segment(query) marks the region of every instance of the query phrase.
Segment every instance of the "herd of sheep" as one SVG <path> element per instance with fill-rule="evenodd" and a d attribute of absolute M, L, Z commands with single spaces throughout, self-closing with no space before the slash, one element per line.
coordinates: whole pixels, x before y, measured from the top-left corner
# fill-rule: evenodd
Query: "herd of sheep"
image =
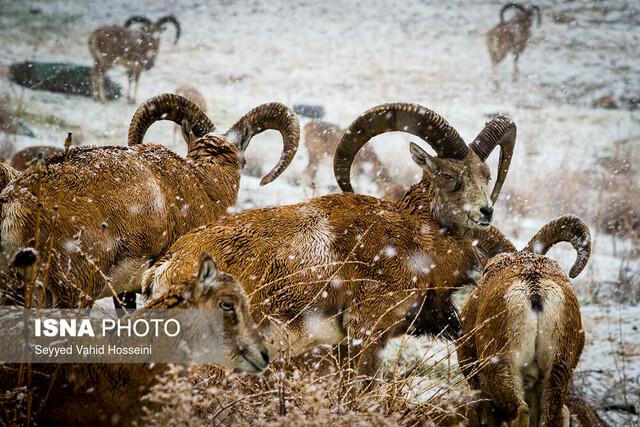
<path fill-rule="evenodd" d="M 254 136 L 270 128 L 279 132 L 284 146 L 278 163 L 261 179 L 264 186 L 277 178 L 295 158 L 302 132 L 294 110 L 280 103 L 267 103 L 250 110 L 225 132 L 219 132 L 206 114 L 205 101 L 188 87 L 144 101 L 133 115 L 128 131 L 128 146 L 72 147 L 70 137 L 64 150 L 34 149 L 0 165 L 0 266 L 2 276 L 0 302 L 6 306 L 57 308 L 88 308 L 99 298 L 113 297 L 115 305 L 129 309 L 127 316 L 137 316 L 135 293 L 142 294 L 146 309 L 200 307 L 219 310 L 223 318 L 221 367 L 260 374 L 283 351 L 297 357 L 320 345 L 332 345 L 338 354 L 351 354 L 348 361 L 361 379 L 359 389 L 373 388 L 381 368 L 381 353 L 389 340 L 403 334 L 436 336 L 457 342 L 459 364 L 471 388 L 479 390 L 487 399 L 470 404 L 465 413 L 469 425 L 566 426 L 571 415 L 566 403 L 571 377 L 584 345 L 579 306 L 570 281 L 584 269 L 592 250 L 589 230 L 580 218 L 567 214 L 545 225 L 520 252 L 492 223 L 494 209 L 509 170 L 516 143 L 516 126 L 507 115 L 494 116 L 468 145 L 443 117 L 424 106 L 402 102 L 378 105 L 362 113 L 345 129 L 319 121 L 309 122 L 303 133 L 309 153 L 309 178 L 315 183 L 315 165 L 326 152 L 333 153 L 333 170 L 342 193 L 316 197 L 302 203 L 228 213 L 236 201 L 247 147 Z M 91 396 L 68 389 L 63 396 L 51 395 L 40 419 L 60 425 L 101 424 L 105 414 L 117 413 L 124 424 L 134 421 L 141 413 L 141 397 L 167 365 L 85 365 L 58 366 L 57 384 L 79 377 L 97 393 Z M 129 70 L 130 85 L 136 85 L 141 71 L 152 66 L 158 49 L 157 34 L 167 22 L 181 28 L 170 15 L 154 22 L 142 17 L 131 17 L 124 26 L 102 27 L 91 36 L 90 47 L 95 60 L 95 94 L 104 100 L 100 79 L 109 67 L 123 63 Z M 368 162 L 370 179 L 388 182 L 389 174 L 366 142 L 379 135 L 399 130 L 421 138 L 437 155 L 432 155 L 411 142 L 409 155 L 422 172 L 422 179 L 406 190 L 390 185 L 382 198 L 356 194 L 350 176 L 367 172 L 361 165 Z M 512 50 L 516 61 L 526 43 L 536 9 L 509 3 L 501 12 L 501 23 L 488 33 L 487 40 L 494 66 Z M 184 159 L 163 146 L 143 142 L 147 129 L 160 119 L 177 123 L 189 151 Z M 569 242 L 578 254 L 568 275 L 545 253 L 558 242 Z M 0 365 L 3 393 L 21 385 L 22 377 L 11 365 Z M 454 293 L 468 283 L 475 286 L 459 312 L 452 300 Z M 499 160 L 494 186 L 486 159 L 499 147 Z M 508 22 L 502 15 L 511 7 L 518 13 Z M 134 103 L 136 91 L 130 88 L 128 100 Z M 80 409 L 101 402 L 92 412 Z"/>

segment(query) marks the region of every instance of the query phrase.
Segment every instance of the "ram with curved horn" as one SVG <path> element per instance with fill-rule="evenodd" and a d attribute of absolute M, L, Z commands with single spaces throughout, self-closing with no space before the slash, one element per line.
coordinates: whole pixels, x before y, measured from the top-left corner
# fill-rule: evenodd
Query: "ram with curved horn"
<path fill-rule="evenodd" d="M 544 255 L 556 243 L 569 241 L 578 254 L 568 275 L 573 279 L 585 268 L 591 252 L 591 240 L 588 227 L 577 216 L 565 215 L 545 225 L 520 252 L 509 248 L 488 260 L 481 280 L 462 307 L 461 314 L 464 333 L 457 351 L 462 371 L 473 389 L 481 390 L 495 407 L 480 404 L 478 409 L 483 414 L 480 418 L 496 418 L 487 425 L 500 425 L 504 422 L 514 426 L 569 426 L 569 411 L 565 405 L 572 373 L 579 360 L 585 340 L 577 297 L 569 280 L 558 263 Z"/>
<path fill-rule="evenodd" d="M 497 77 L 497 65 L 511 52 L 514 58 L 513 77 L 513 81 L 517 81 L 519 72 L 518 69 L 518 59 L 525 49 L 531 36 L 531 29 L 535 16 L 537 19 L 537 26 L 541 27 L 541 12 L 539 7 L 535 5 L 527 7 L 517 3 L 508 3 L 500 9 L 500 23 L 496 25 L 487 32 L 486 37 L 486 42 L 492 65 L 492 72 L 495 85 L 499 88 L 499 80 Z M 509 19 L 505 19 L 505 13 L 511 9 L 515 9 L 515 14 Z"/>
<path fill-rule="evenodd" d="M 158 19 L 155 23 L 145 16 L 132 16 L 125 22 L 124 26 L 114 25 L 100 27 L 93 32 L 89 39 L 89 49 L 94 61 L 91 79 L 93 96 L 106 103 L 106 93 L 104 83 L 104 78 L 107 71 L 117 65 L 123 65 L 127 70 L 129 83 L 127 98 L 129 103 L 135 103 L 139 78 L 142 71 L 151 69 L 154 65 L 160 46 L 160 35 L 164 30 L 167 23 L 171 23 L 176 29 L 175 44 L 181 35 L 181 27 L 175 16 L 168 15 Z M 134 24 L 140 24 L 138 29 L 133 28 Z"/>
<path fill-rule="evenodd" d="M 222 267 L 234 273 L 252 299 L 253 308 L 270 340 L 271 351 L 288 348 L 297 355 L 321 343 L 349 349 L 358 372 L 372 376 L 378 371 L 380 350 L 391 337 L 403 333 L 430 333 L 453 337 L 461 333 L 451 295 L 460 286 L 471 281 L 481 264 L 474 244 L 490 255 L 504 246 L 499 242 L 488 244 L 502 235 L 491 226 L 493 203 L 488 187 L 491 172 L 482 159 L 499 144 L 502 151 L 499 180 L 505 179 L 515 141 L 515 125 L 503 115 L 491 120 L 469 149 L 454 128 L 436 113 L 418 105 L 398 103 L 381 105 L 365 112 L 346 131 L 337 150 L 334 166 L 335 174 L 344 193 L 324 196 L 300 204 L 247 211 L 229 216 L 180 238 L 143 276 L 143 293 L 147 298 L 181 285 L 191 264 L 203 250 L 214 255 Z M 415 144 L 411 144 L 411 156 L 424 172 L 423 179 L 408 190 L 400 201 L 394 202 L 351 193 L 349 173 L 355 153 L 374 136 L 391 131 L 409 132 L 424 139 L 439 155 L 433 157 Z M 493 201 L 497 198 L 501 183 L 494 187 Z"/>
<path fill-rule="evenodd" d="M 0 193 L 0 239 L 3 253 L 8 260 L 21 248 L 31 246 L 40 252 L 49 266 L 40 270 L 36 280 L 45 288 L 40 293 L 46 305 L 66 308 L 89 305 L 93 299 L 140 290 L 139 275 L 146 263 L 161 256 L 178 237 L 223 215 L 236 201 L 243 161 L 243 153 L 253 136 L 267 129 L 275 129 L 282 134 L 284 148 L 280 161 L 262 180 L 262 185 L 271 182 L 289 165 L 297 149 L 300 129 L 295 113 L 281 103 L 269 103 L 256 107 L 239 119 L 227 134 L 215 134 L 213 123 L 195 104 L 178 95 L 164 94 L 144 102 L 134 114 L 129 131 L 129 147 L 73 147 L 63 154 L 49 157 L 22 173 Z M 145 131 L 160 118 L 182 123 L 188 147 L 187 158 L 182 158 L 162 146 L 142 143 Z M 5 298 L 19 296 L 21 289 L 5 289 Z"/>
<path fill-rule="evenodd" d="M 317 175 L 318 169 L 323 160 L 332 156 L 344 133 L 343 129 L 334 124 L 319 120 L 312 120 L 303 127 L 303 134 L 308 157 L 308 161 L 305 173 L 310 186 L 315 194 L 317 187 Z M 361 175 L 366 174 L 372 179 L 377 180 L 382 193 L 388 196 L 398 192 L 396 187 L 388 184 L 391 179 L 389 172 L 372 147 L 366 145 L 356 158 L 354 164 L 357 173 Z M 398 198 L 392 196 L 389 200 L 395 200 Z"/>

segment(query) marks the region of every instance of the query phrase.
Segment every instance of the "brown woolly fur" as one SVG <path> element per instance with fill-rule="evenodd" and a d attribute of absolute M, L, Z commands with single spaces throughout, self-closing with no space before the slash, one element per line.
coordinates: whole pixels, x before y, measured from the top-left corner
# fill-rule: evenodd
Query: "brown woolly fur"
<path fill-rule="evenodd" d="M 462 284 L 471 282 L 472 271 L 480 268 L 472 238 L 464 232 L 474 229 L 488 230 L 490 218 L 482 217 L 492 202 L 486 188 L 490 171 L 477 154 L 460 140 L 451 140 L 441 129 L 449 125 L 432 111 L 403 104 L 389 104 L 385 115 L 383 105 L 357 119 L 356 124 L 393 119 L 395 112 L 401 120 L 376 127 L 378 133 L 400 129 L 419 134 L 422 128 L 438 143 L 443 157 L 432 157 L 416 146 L 412 148 L 413 159 L 424 168 L 425 178 L 406 192 L 401 201 L 392 202 L 350 193 L 320 197 L 301 204 L 248 211 L 223 218 L 220 222 L 195 230 L 176 242 L 163 258 L 143 275 L 143 293 L 148 297 L 180 285 L 186 267 L 204 251 L 211 253 L 223 269 L 236 277 L 248 292 L 262 326 L 271 339 L 270 349 L 290 349 L 296 355 L 321 344 L 341 345 L 346 352 L 351 347 L 358 372 L 373 376 L 379 369 L 379 353 L 390 337 L 407 332 L 441 332 L 446 336 L 457 336 L 460 331 L 455 309 L 450 300 L 451 293 Z M 350 138 L 346 133 L 341 143 L 342 151 L 352 160 L 357 150 L 349 150 Z M 409 116 L 419 124 L 418 130 L 412 128 Z M 515 138 L 512 124 L 505 131 Z M 350 166 L 342 164 L 340 169 L 349 172 Z M 376 132 L 368 132 L 368 138 L 375 136 Z M 447 158 L 447 154 L 464 157 Z"/>
<path fill-rule="evenodd" d="M 90 425 L 94 426 L 131 425 L 144 413 L 144 408 L 150 405 L 141 399 L 158 381 L 157 377 L 171 369 L 168 364 L 48 364 L 31 366 L 31 419 L 36 425 L 75 426 Z M 223 322 L 223 327 L 224 359 L 219 362 L 227 368 L 255 373 L 263 371 L 269 362 L 264 342 L 252 319 L 247 298 L 241 286 L 228 274 L 218 271 L 213 260 L 205 255 L 192 269 L 191 279 L 182 292 L 169 292 L 148 302 L 144 309 L 127 316 L 124 320 L 133 319 L 149 310 L 164 309 L 195 308 L 220 311 Z M 14 419 L 27 405 L 27 400 L 14 393 L 20 385 L 17 365 L 0 365 L 0 390 L 2 394 L 0 421 L 4 421 L 3 425 L 23 424 L 24 420 Z M 189 325 L 185 333 L 193 333 L 198 329 L 197 325 Z M 65 392 L 48 393 L 48 389 Z"/>
<path fill-rule="evenodd" d="M 13 167 L 1 161 L 0 162 L 0 188 L 4 188 L 7 184 L 19 174 L 19 171 Z"/>
<path fill-rule="evenodd" d="M 495 85 L 498 85 L 497 72 L 497 66 L 510 52 L 513 53 L 514 59 L 513 80 L 516 81 L 518 77 L 518 71 L 517 62 L 519 57 L 525 49 L 529 40 L 531 27 L 536 16 L 538 27 L 541 23 L 541 15 L 539 7 L 534 5 L 528 8 L 516 3 L 509 3 L 502 8 L 500 12 L 500 23 L 487 32 L 486 37 L 486 43 L 490 54 Z M 508 20 L 503 19 L 505 12 L 511 8 L 516 8 L 515 14 Z"/>
<path fill-rule="evenodd" d="M 42 253 L 46 268 L 41 268 L 40 279 L 48 293 L 46 306 L 67 307 L 89 305 L 93 299 L 139 290 L 140 282 L 139 275 L 147 262 L 161 256 L 177 238 L 194 228 L 208 223 L 224 214 L 236 201 L 242 165 L 241 152 L 257 132 L 254 128 L 266 129 L 275 128 L 281 131 L 288 151 L 282 154 L 284 158 L 265 179 L 274 179 L 286 166 L 295 153 L 299 136 L 296 117 L 284 107 L 275 110 L 272 104 L 265 104 L 241 118 L 233 128 L 249 129 L 240 140 L 233 144 L 227 136 L 207 134 L 197 138 L 187 123 L 188 152 L 186 160 L 160 145 L 139 144 L 129 147 L 86 147 L 72 148 L 64 154 L 46 158 L 41 165 L 31 168 L 12 181 L 0 195 L 1 208 L 0 227 L 2 251 L 8 259 L 21 247 L 32 246 Z M 133 118 L 130 134 L 142 136 L 154 118 L 144 114 L 155 106 L 160 115 L 170 111 L 169 116 L 198 124 L 197 107 L 185 99 L 174 95 L 164 95 L 145 102 Z M 144 119 L 142 130 L 138 119 Z"/>
<path fill-rule="evenodd" d="M 340 128 L 336 125 L 326 122 L 318 120 L 313 120 L 306 124 L 303 129 L 304 138 L 308 156 L 308 162 L 306 170 L 307 176 L 312 187 L 316 189 L 316 178 L 318 167 L 325 158 L 332 157 L 343 135 L 345 130 Z M 371 179 L 375 180 L 381 183 L 383 192 L 389 197 L 398 196 L 395 198 L 391 198 L 388 200 L 396 200 L 401 197 L 400 192 L 391 190 L 387 191 L 387 182 L 391 179 L 383 164 L 370 146 L 365 145 L 354 162 L 354 167 L 356 174 L 363 174 L 369 171 Z M 368 169 L 364 166 L 368 163 L 371 166 Z M 401 189 L 402 195 L 405 189 Z"/>
<path fill-rule="evenodd" d="M 154 23 L 147 18 L 136 16 L 129 18 L 123 26 L 115 25 L 100 27 L 91 34 L 89 41 L 89 49 L 94 61 L 92 73 L 92 89 L 95 98 L 99 98 L 102 102 L 106 102 L 106 94 L 104 84 L 104 78 L 108 70 L 117 65 L 123 65 L 127 70 L 129 81 L 127 100 L 131 103 L 135 103 L 138 83 L 141 72 L 153 68 L 159 49 L 159 37 L 166 23 L 172 23 L 176 29 L 176 44 L 180 35 L 180 26 L 175 17 L 169 15 L 161 18 Z M 140 28 L 136 30 L 129 27 L 133 24 L 140 24 Z"/>
<path fill-rule="evenodd" d="M 586 264 L 590 251 L 590 237 L 588 229 L 578 217 L 568 215 L 546 224 L 523 251 L 502 253 L 494 257 L 487 263 L 482 279 L 462 307 L 461 316 L 464 332 L 458 351 L 458 358 L 462 371 L 473 389 L 480 390 L 493 401 L 495 407 L 481 412 L 480 419 L 509 422 L 514 426 L 567 426 L 569 413 L 565 404 L 572 373 L 579 360 L 585 341 L 578 302 L 571 283 L 558 264 L 543 254 L 555 243 L 565 240 L 573 244 L 578 256 L 572 272 L 579 274 Z M 540 247 L 540 255 L 531 251 L 534 246 Z"/>

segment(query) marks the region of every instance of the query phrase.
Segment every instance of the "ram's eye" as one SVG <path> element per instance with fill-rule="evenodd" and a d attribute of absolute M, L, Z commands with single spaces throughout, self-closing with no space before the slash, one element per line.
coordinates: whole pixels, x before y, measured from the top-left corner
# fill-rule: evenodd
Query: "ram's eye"
<path fill-rule="evenodd" d="M 447 183 L 451 188 L 451 192 L 455 192 L 459 191 L 462 187 L 462 183 L 453 176 L 445 173 L 441 175 L 449 182 Z"/>
<path fill-rule="evenodd" d="M 234 309 L 234 304 L 229 302 L 222 301 L 219 303 L 219 307 L 224 311 L 233 311 Z"/>

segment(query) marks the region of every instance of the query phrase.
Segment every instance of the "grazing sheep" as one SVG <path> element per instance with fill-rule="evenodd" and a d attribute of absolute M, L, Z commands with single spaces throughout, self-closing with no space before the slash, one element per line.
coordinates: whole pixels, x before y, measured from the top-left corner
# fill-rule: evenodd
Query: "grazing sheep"
<path fill-rule="evenodd" d="M 123 26 L 115 25 L 100 27 L 91 34 L 89 41 L 89 49 L 94 61 L 92 73 L 92 89 L 94 97 L 106 103 L 106 93 L 104 85 L 104 78 L 108 70 L 114 66 L 121 65 L 127 69 L 129 83 L 127 97 L 129 103 L 135 103 L 139 78 L 142 71 L 151 69 L 154 65 L 159 49 L 159 37 L 164 28 L 164 24 L 171 23 L 176 27 L 176 44 L 180 36 L 180 26 L 176 18 L 170 14 L 160 18 L 154 23 L 146 17 L 133 16 L 127 20 Z M 129 27 L 135 23 L 141 24 L 141 28 L 136 30 Z"/>
<path fill-rule="evenodd" d="M 514 58 L 513 81 L 517 81 L 518 77 L 518 61 L 519 57 L 525 49 L 530 37 L 530 30 L 533 23 L 534 13 L 537 17 L 537 25 L 541 26 L 541 13 L 539 7 L 534 5 L 528 8 L 516 3 L 509 3 L 502 8 L 500 12 L 500 23 L 495 26 L 487 32 L 486 37 L 487 46 L 491 58 L 492 68 L 492 73 L 495 85 L 499 88 L 499 81 L 497 77 L 497 66 L 504 59 L 509 52 L 513 53 Z M 505 12 L 511 8 L 517 9 L 516 14 L 509 20 L 504 19 Z"/>
<path fill-rule="evenodd" d="M 177 95 L 165 94 L 146 101 L 134 115 L 129 130 L 129 147 L 73 147 L 64 154 L 46 158 L 41 166 L 24 171 L 0 193 L 0 243 L 2 252 L 7 260 L 22 247 L 31 246 L 43 253 L 49 253 L 38 279 L 47 292 L 45 305 L 69 308 L 79 305 L 90 305 L 93 299 L 140 290 L 139 274 L 148 262 L 159 258 L 177 238 L 194 228 L 208 223 L 226 213 L 227 208 L 235 204 L 244 160 L 243 154 L 253 136 L 268 129 L 276 129 L 283 135 L 284 150 L 278 164 L 262 180 L 262 185 L 271 182 L 289 165 L 296 152 L 299 138 L 299 125 L 295 114 L 287 107 L 278 103 L 264 104 L 253 109 L 237 121 L 226 134 L 213 134 L 214 125 L 193 103 Z M 185 160 L 160 145 L 141 144 L 147 129 L 156 121 L 162 119 L 182 123 L 189 151 Z M 19 298 L 21 290 L 9 288 L 4 284 L 4 298 Z"/>
<path fill-rule="evenodd" d="M 333 155 L 345 131 L 334 124 L 318 120 L 314 120 L 306 124 L 303 129 L 304 138 L 308 156 L 308 162 L 306 172 L 307 178 L 315 193 L 317 185 L 316 178 L 318 167 L 323 160 L 329 156 Z M 384 186 L 390 179 L 388 172 L 371 146 L 364 146 L 357 157 L 354 162 L 355 173 L 359 174 L 363 174 L 368 172 L 371 178 L 383 184 L 383 194 L 388 186 Z M 396 192 L 390 191 L 389 196 L 396 195 Z M 365 168 L 368 163 L 370 168 Z"/>
<path fill-rule="evenodd" d="M 211 252 L 224 270 L 232 272 L 249 293 L 259 318 L 267 319 L 262 326 L 271 339 L 269 349 L 289 348 L 295 355 L 321 344 L 357 346 L 354 359 L 358 372 L 372 376 L 378 371 L 380 351 L 391 337 L 405 332 L 442 334 L 453 338 L 461 331 L 450 296 L 461 284 L 469 283 L 471 272 L 480 265 L 474 244 L 475 234 L 500 234 L 490 226 L 492 211 L 507 173 L 515 142 L 515 126 L 510 119 L 500 116 L 489 122 L 471 145 L 467 146 L 457 132 L 438 114 L 418 105 L 399 103 L 381 105 L 366 112 L 350 125 L 339 144 L 334 162 L 334 171 L 344 194 L 332 194 L 295 205 L 253 210 L 231 215 L 182 237 L 143 276 L 143 294 L 148 298 L 180 285 L 184 270 L 204 250 Z M 411 157 L 424 170 L 424 178 L 405 193 L 401 200 L 393 202 L 351 193 L 350 168 L 357 151 L 370 139 L 382 133 L 399 130 L 411 133 L 426 140 L 439 155 L 431 156 L 415 144 L 411 144 Z M 501 148 L 499 171 L 493 191 L 488 193 L 489 169 L 484 161 L 498 144 Z"/>
<path fill-rule="evenodd" d="M 485 268 L 482 279 L 462 307 L 461 314 L 464 333 L 458 351 L 458 359 L 462 370 L 472 388 L 480 390 L 494 402 L 494 411 L 485 410 L 479 418 L 494 426 L 506 421 L 517 427 L 568 425 L 568 410 L 564 407 L 572 373 L 578 362 L 584 345 L 584 338 L 578 301 L 571 283 L 556 262 L 543 255 L 557 242 L 570 242 L 577 251 L 577 258 L 569 273 L 570 277 L 576 277 L 585 267 L 590 255 L 590 234 L 588 228 L 577 216 L 565 215 L 545 225 L 530 241 L 523 251 L 502 253 L 490 259 Z"/>
<path fill-rule="evenodd" d="M 169 369 L 168 363 L 147 363 L 95 364 L 81 363 L 77 364 L 40 364 L 30 366 L 33 372 L 29 389 L 34 403 L 32 420 L 41 425 L 78 426 L 90 425 L 94 426 L 131 425 L 144 413 L 144 407 L 153 407 L 153 403 L 141 400 Z M 211 315 L 219 315 L 222 321 L 215 332 L 222 336 L 223 348 L 218 363 L 225 368 L 257 373 L 264 371 L 269 363 L 269 354 L 252 318 L 247 297 L 243 289 L 233 277 L 218 270 L 212 258 L 204 254 L 198 263 L 192 266 L 191 276 L 180 292 L 169 292 L 147 302 L 145 308 L 125 317 L 122 321 L 133 320 L 149 314 L 154 310 L 179 309 L 193 309 L 206 310 L 208 315 L 199 319 L 195 318 L 194 322 L 202 322 Z M 24 399 L 13 401 L 9 398 L 16 387 L 20 386 L 17 365 L 0 364 L 0 391 L 3 397 L 2 405 L 11 406 L 11 411 L 0 411 L 0 424 L 12 425 L 2 417 L 11 416 L 21 403 L 26 406 Z M 211 325 L 191 324 L 181 330 L 188 335 L 180 335 L 190 343 L 199 339 L 201 328 L 211 328 Z M 50 387 L 56 393 L 47 393 Z"/>
<path fill-rule="evenodd" d="M 190 85 L 185 84 L 177 87 L 174 92 L 176 94 L 182 96 L 197 105 L 203 113 L 207 113 L 207 104 L 205 99 L 203 95 L 194 87 Z M 176 138 L 176 134 L 180 127 L 178 126 L 174 126 L 172 142 L 175 143 Z"/>

